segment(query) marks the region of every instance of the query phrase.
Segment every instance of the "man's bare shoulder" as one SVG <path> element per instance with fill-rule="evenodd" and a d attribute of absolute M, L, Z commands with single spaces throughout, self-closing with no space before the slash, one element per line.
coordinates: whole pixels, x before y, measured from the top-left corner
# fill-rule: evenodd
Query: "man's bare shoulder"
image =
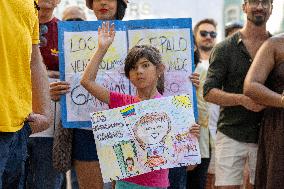
<path fill-rule="evenodd" d="M 282 33 L 277 35 L 276 35 L 270 38 L 267 42 L 267 49 L 273 49 L 274 53 L 274 57 L 276 64 L 284 61 L 284 33 Z"/>

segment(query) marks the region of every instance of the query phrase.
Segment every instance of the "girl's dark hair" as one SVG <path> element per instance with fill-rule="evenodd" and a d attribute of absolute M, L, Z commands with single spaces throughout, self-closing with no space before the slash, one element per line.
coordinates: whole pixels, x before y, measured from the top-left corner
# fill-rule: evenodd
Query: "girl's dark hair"
<path fill-rule="evenodd" d="M 117 0 L 117 10 L 116 19 L 118 20 L 122 20 L 124 17 L 127 6 L 123 1 L 124 0 Z"/>
<path fill-rule="evenodd" d="M 127 4 L 122 0 L 117 0 L 117 6 L 116 17 L 114 17 L 118 20 L 122 20 L 124 17 L 127 6 Z M 89 9 L 93 10 L 92 6 L 93 4 L 93 0 L 86 0 L 86 5 Z"/>
<path fill-rule="evenodd" d="M 135 65 L 138 61 L 141 58 L 145 58 L 155 65 L 156 67 L 162 64 L 162 60 L 161 55 L 158 49 L 152 46 L 148 45 L 136 45 L 138 46 L 134 46 L 129 52 L 125 60 L 125 65 L 124 69 L 126 77 L 129 79 L 129 73 L 131 69 L 135 67 Z M 158 79 L 157 88 L 158 92 L 161 94 L 165 93 L 164 92 L 164 73 L 161 73 L 161 74 Z"/>

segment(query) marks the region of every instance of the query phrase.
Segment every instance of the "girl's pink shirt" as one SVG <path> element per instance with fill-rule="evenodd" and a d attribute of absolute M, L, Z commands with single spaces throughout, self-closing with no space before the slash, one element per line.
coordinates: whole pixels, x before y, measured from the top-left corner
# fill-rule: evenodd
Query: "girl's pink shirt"
<path fill-rule="evenodd" d="M 141 175 L 135 176 L 129 178 L 123 179 L 123 181 L 130 182 L 138 185 L 150 187 L 160 187 L 165 188 L 169 186 L 169 182 L 168 175 L 169 170 L 167 169 L 161 169 L 163 170 L 158 170 L 147 173 Z M 139 102 L 140 101 L 138 97 L 133 96 L 115 92 L 110 92 L 110 98 L 109 107 L 110 109 L 119 107 Z M 161 94 L 157 94 L 154 98 L 159 98 L 163 96 Z"/>

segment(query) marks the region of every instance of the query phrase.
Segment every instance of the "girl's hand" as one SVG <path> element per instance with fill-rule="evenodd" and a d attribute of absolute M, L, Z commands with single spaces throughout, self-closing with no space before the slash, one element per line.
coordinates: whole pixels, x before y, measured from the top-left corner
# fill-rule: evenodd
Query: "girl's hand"
<path fill-rule="evenodd" d="M 109 21 L 102 23 L 102 27 L 99 27 L 98 30 L 98 46 L 100 49 L 107 50 L 114 40 L 115 34 L 115 27 L 113 22 L 111 25 L 111 27 Z"/>
<path fill-rule="evenodd" d="M 195 87 L 198 88 L 200 83 L 200 78 L 199 80 L 200 74 L 197 73 L 193 73 L 193 74 L 189 76 L 189 78 Z"/>
<path fill-rule="evenodd" d="M 54 101 L 58 101 L 60 100 L 60 96 L 69 92 L 70 86 L 70 84 L 68 82 L 64 81 L 57 81 L 59 82 L 54 82 L 50 83 L 50 95 L 52 100 Z"/>
<path fill-rule="evenodd" d="M 198 138 L 199 138 L 200 134 L 200 125 L 199 125 L 195 123 L 196 124 L 191 125 L 193 126 L 191 127 L 189 132 L 191 132 L 189 133 L 193 135 Z"/>

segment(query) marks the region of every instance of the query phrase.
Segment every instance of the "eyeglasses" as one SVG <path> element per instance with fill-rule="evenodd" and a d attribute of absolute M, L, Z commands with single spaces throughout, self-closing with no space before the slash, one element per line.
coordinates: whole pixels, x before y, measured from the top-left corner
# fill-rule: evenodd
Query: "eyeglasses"
<path fill-rule="evenodd" d="M 39 47 L 43 47 L 47 45 L 47 38 L 45 36 L 46 33 L 47 35 L 48 29 L 47 25 L 43 24 L 40 24 L 40 40 Z"/>
<path fill-rule="evenodd" d="M 200 34 L 202 37 L 207 37 L 209 35 L 212 39 L 213 37 L 213 39 L 217 37 L 217 33 L 213 31 L 208 32 L 210 31 L 208 31 L 202 30 L 201 29 Z"/>
<path fill-rule="evenodd" d="M 85 21 L 83 19 L 79 18 L 71 18 L 64 20 L 65 21 Z"/>
<path fill-rule="evenodd" d="M 248 2 L 250 6 L 254 7 L 258 7 L 260 3 L 263 7 L 264 9 L 269 8 L 271 1 L 269 0 L 249 0 L 245 2 Z"/>

